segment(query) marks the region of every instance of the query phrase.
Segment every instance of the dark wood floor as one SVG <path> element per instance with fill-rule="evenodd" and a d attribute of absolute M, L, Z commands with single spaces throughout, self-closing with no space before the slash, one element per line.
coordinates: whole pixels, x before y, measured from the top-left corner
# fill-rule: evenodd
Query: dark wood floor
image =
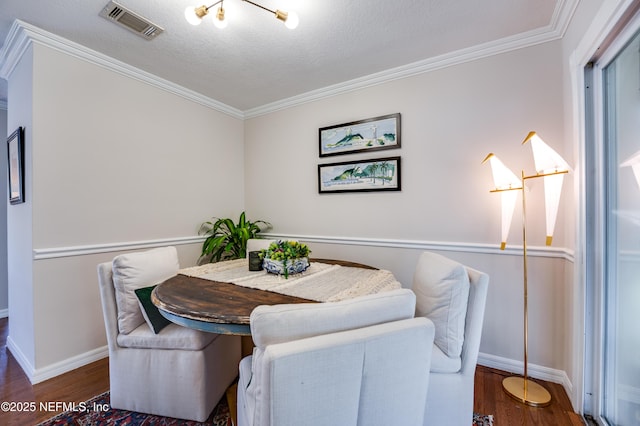
<path fill-rule="evenodd" d="M 56 411 L 40 410 L 40 402 L 45 403 L 49 409 L 55 409 L 55 403 L 80 403 L 109 390 L 108 360 L 104 359 L 38 384 L 31 385 L 15 359 L 6 348 L 6 339 L 8 332 L 8 319 L 0 319 L 0 403 L 5 402 L 13 403 L 13 408 L 22 408 L 25 412 L 0 410 L 0 425 L 15 426 L 34 425 L 55 415 Z M 503 392 L 501 386 L 502 379 L 510 374 L 478 365 L 476 373 L 474 411 L 485 414 L 493 414 L 495 419 L 494 426 L 537 425 L 572 426 L 584 424 L 580 416 L 574 412 L 562 386 L 553 383 L 543 382 L 552 395 L 552 402 L 550 406 L 543 408 L 528 407 L 512 399 Z M 31 411 L 31 403 L 35 403 L 36 409 Z M 22 407 L 17 407 L 18 403 L 22 403 Z"/>
<path fill-rule="evenodd" d="M 494 426 L 532 425 L 555 426 L 563 426 L 568 425 L 573 426 L 585 424 L 581 416 L 574 412 L 570 401 L 563 387 L 559 384 L 535 380 L 547 388 L 553 399 L 549 406 L 541 408 L 530 407 L 513 399 L 502 390 L 502 380 L 512 374 L 503 371 L 481 366 L 476 367 L 475 383 L 474 412 L 494 415 Z"/>

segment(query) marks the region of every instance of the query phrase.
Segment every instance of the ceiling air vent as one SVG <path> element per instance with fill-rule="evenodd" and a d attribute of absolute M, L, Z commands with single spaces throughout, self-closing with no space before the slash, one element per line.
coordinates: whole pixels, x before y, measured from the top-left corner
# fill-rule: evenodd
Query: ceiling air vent
<path fill-rule="evenodd" d="M 124 27 L 146 39 L 151 40 L 164 31 L 162 28 L 114 1 L 110 1 L 102 10 L 100 13 L 101 16 Z"/>

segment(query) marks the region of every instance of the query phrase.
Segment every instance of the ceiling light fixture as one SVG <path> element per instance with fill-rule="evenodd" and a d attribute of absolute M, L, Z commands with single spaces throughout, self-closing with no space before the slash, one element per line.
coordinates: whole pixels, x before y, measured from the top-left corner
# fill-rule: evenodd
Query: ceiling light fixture
<path fill-rule="evenodd" d="M 215 6 L 219 5 L 215 18 L 214 24 L 220 28 L 226 27 L 227 23 L 225 19 L 225 11 L 223 5 L 224 0 L 220 0 L 209 6 L 202 5 L 198 7 L 190 6 L 185 9 L 185 17 L 188 22 L 193 25 L 199 25 L 204 17 L 209 13 L 209 10 Z M 277 10 L 272 10 L 259 4 L 253 2 L 249 0 L 240 0 L 250 4 L 273 14 L 276 18 L 284 23 L 287 28 L 294 29 L 298 26 L 299 22 L 298 16 L 294 11 L 287 12 L 276 9 Z"/>

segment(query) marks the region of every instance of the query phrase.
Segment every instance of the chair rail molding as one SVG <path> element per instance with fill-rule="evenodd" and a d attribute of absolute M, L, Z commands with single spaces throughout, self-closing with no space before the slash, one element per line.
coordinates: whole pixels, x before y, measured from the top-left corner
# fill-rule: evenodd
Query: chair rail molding
<path fill-rule="evenodd" d="M 33 249 L 33 260 L 39 260 L 68 257 L 133 250 L 145 249 L 175 245 L 175 246 L 202 243 L 206 237 L 199 236 L 193 236 L 189 237 L 181 237 L 149 240 L 109 243 L 105 243 L 89 245 L 63 247 L 45 248 Z"/>
<path fill-rule="evenodd" d="M 259 236 L 274 239 L 293 239 L 311 243 L 344 245 L 363 246 L 420 250 L 430 250 L 499 255 L 522 256 L 522 246 L 508 247 L 501 251 L 498 245 L 467 242 L 452 242 L 394 239 L 387 239 L 356 237 L 322 236 L 278 233 L 266 233 Z M 33 250 L 33 259 L 38 260 L 133 250 L 145 249 L 173 245 L 201 244 L 206 237 L 200 236 L 188 236 L 171 238 L 149 240 L 92 244 L 88 245 L 45 248 L 38 248 Z M 550 258 L 560 258 L 574 263 L 574 251 L 566 248 L 532 246 L 527 248 L 527 256 Z"/>
<path fill-rule="evenodd" d="M 465 242 L 430 241 L 418 240 L 390 239 L 363 238 L 359 237 L 317 236 L 287 234 L 267 233 L 260 236 L 275 239 L 294 239 L 310 243 L 366 246 L 396 248 L 419 250 L 430 250 L 487 254 L 502 255 L 522 256 L 523 246 L 511 246 L 502 251 L 497 244 L 492 244 Z M 543 246 L 527 246 L 527 256 L 553 258 L 561 258 L 574 263 L 574 251 L 566 248 L 559 248 Z"/>

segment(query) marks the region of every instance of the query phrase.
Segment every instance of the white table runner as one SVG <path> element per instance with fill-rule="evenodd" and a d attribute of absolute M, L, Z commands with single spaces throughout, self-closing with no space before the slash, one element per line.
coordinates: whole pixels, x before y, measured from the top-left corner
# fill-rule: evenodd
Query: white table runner
<path fill-rule="evenodd" d="M 364 295 L 401 288 L 401 284 L 397 281 L 391 272 L 386 270 L 369 269 L 311 262 L 310 267 L 303 273 L 289 275 L 288 279 L 283 276 L 269 273 L 265 271 L 248 271 L 248 259 L 238 259 L 181 269 L 179 273 L 183 275 L 216 281 L 226 282 L 255 289 L 266 290 L 321 302 L 338 301 Z"/>

